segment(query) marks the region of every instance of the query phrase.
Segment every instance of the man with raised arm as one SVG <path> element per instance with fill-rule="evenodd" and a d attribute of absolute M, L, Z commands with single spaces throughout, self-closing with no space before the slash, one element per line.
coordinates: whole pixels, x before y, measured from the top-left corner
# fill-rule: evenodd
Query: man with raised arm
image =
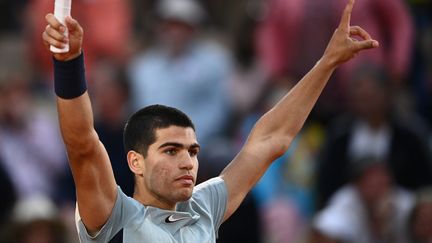
<path fill-rule="evenodd" d="M 63 54 L 54 54 L 55 90 L 58 97 L 57 101 L 59 121 L 77 191 L 77 225 L 81 242 L 108 242 L 120 229 L 124 229 L 124 242 L 216 242 L 218 227 L 233 214 L 249 191 L 255 184 L 273 161 L 284 153 L 301 128 L 333 71 L 342 63 L 349 60 L 362 50 L 377 47 L 379 43 L 372 39 L 366 31 L 357 26 L 350 26 L 350 16 L 352 11 L 354 0 L 349 0 L 339 24 L 322 57 L 308 74 L 257 122 L 241 151 L 218 177 L 209 180 L 195 187 L 198 164 L 197 155 L 200 147 L 196 139 L 194 125 L 184 113 L 176 109 L 160 105 L 149 106 L 138 111 L 129 118 L 124 131 L 124 143 L 127 154 L 128 165 L 135 176 L 135 191 L 132 199 L 127 197 L 116 184 L 108 155 L 93 127 L 93 117 L 89 97 L 86 90 L 82 49 L 83 30 L 76 20 L 69 17 L 65 21 L 69 32 L 69 38 L 62 36 L 65 29 L 50 13 L 46 17 L 48 24 L 43 34 L 44 43 L 48 47 L 52 45 L 59 48 L 68 43 L 71 51 Z M 354 36 L 360 39 L 355 41 Z"/>

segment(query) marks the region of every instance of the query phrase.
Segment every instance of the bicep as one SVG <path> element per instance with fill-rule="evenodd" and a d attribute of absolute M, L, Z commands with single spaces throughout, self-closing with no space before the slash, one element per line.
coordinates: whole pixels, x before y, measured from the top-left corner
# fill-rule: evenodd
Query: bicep
<path fill-rule="evenodd" d="M 279 157 L 279 153 L 276 153 L 277 150 L 281 141 L 277 141 L 277 139 L 271 139 L 265 140 L 253 141 L 249 140 L 240 152 L 228 166 L 221 172 L 221 177 L 225 181 L 228 193 L 227 209 L 224 216 L 224 220 L 228 219 L 235 211 L 239 206 L 247 194 L 263 175 L 273 161 Z"/>
<path fill-rule="evenodd" d="M 93 114 L 89 97 L 87 92 L 79 97 L 72 99 L 66 99 L 58 98 L 57 102 L 60 126 L 63 139 L 65 143 L 71 168 L 75 183 L 77 194 L 77 198 L 80 214 L 83 222 L 89 231 L 96 231 L 100 229 L 106 221 L 110 215 L 116 199 L 116 185 L 109 157 L 106 150 L 100 141 L 93 125 Z"/>
<path fill-rule="evenodd" d="M 91 142 L 85 150 L 88 150 L 84 153 L 76 153 L 68 151 L 69 158 L 73 176 L 75 182 L 79 212 L 82 220 L 87 229 L 91 232 L 99 230 L 106 222 L 110 215 L 115 203 L 117 193 L 116 184 L 108 155 L 102 143 L 95 137 L 95 141 Z"/>

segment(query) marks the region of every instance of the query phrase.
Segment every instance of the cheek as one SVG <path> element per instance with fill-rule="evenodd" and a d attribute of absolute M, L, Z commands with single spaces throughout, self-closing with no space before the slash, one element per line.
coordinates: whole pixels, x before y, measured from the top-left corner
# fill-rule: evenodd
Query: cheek
<path fill-rule="evenodd" d="M 171 177 L 170 171 L 171 171 L 169 167 L 160 165 L 161 166 L 155 166 L 151 172 L 151 175 L 147 178 L 150 178 L 151 181 L 150 182 L 153 187 L 162 187 L 162 189 L 168 185 L 168 183 L 172 176 Z"/>

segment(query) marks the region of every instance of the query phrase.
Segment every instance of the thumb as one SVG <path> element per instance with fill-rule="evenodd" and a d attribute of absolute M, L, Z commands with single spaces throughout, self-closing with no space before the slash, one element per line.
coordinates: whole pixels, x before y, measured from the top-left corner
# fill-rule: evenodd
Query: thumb
<path fill-rule="evenodd" d="M 355 44 L 358 51 L 365 49 L 369 49 L 378 47 L 379 46 L 379 42 L 375 40 L 369 39 L 371 40 L 356 41 Z"/>
<path fill-rule="evenodd" d="M 80 29 L 80 25 L 79 24 L 76 20 L 69 16 L 68 15 L 65 19 L 65 23 L 67 27 L 69 32 L 73 32 L 78 30 Z"/>

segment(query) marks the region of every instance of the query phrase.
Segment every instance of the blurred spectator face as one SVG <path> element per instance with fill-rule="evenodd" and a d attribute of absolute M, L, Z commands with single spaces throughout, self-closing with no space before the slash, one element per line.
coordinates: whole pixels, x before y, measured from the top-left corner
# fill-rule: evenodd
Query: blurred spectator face
<path fill-rule="evenodd" d="M 195 32 L 196 27 L 193 26 L 185 22 L 179 20 L 171 19 L 167 19 L 162 21 L 160 29 L 160 38 L 162 42 L 168 49 L 172 54 L 177 54 L 185 49 L 192 38 Z"/>
<path fill-rule="evenodd" d="M 21 239 L 20 243 L 57 243 L 56 238 L 56 233 L 51 223 L 46 221 L 35 221 L 28 225 L 23 231 L 21 235 Z"/>
<path fill-rule="evenodd" d="M 126 88 L 121 84 L 122 80 L 116 80 L 116 78 L 120 78 L 117 72 L 118 68 L 111 63 L 101 63 L 95 67 L 92 76 L 93 83 L 94 87 L 92 88 L 93 92 L 94 104 L 100 118 L 104 120 L 109 123 L 110 122 L 114 123 L 119 122 L 118 119 L 123 119 L 122 115 L 124 111 L 125 105 L 127 102 L 127 92 Z"/>
<path fill-rule="evenodd" d="M 26 83 L 18 79 L 14 80 L 13 79 L 6 82 L 9 82 L 0 89 L 1 102 L 2 106 L 0 110 L 0 120 L 4 123 L 9 127 L 18 128 L 18 129 L 25 125 L 26 117 L 30 109 L 30 102 L 29 91 Z"/>
<path fill-rule="evenodd" d="M 28 243 L 60 243 L 67 242 L 68 234 L 65 229 L 64 224 L 58 216 L 56 206 L 52 200 L 45 196 L 38 195 L 18 201 L 14 206 L 12 219 L 10 223 L 12 227 L 10 231 L 11 232 L 10 236 L 13 241 L 9 239 L 7 242 Z"/>
<path fill-rule="evenodd" d="M 371 229 L 374 235 L 375 235 L 379 238 L 384 237 L 386 230 L 391 222 L 391 218 L 395 209 L 394 201 L 392 199 L 390 191 L 391 191 L 391 178 L 385 166 L 381 164 L 376 164 L 368 167 L 358 179 L 356 184 L 367 213 L 369 220 Z"/>
<path fill-rule="evenodd" d="M 159 28 L 159 33 L 161 41 L 168 49 L 172 55 L 176 55 L 183 51 L 190 41 L 197 27 L 198 27 L 205 16 L 204 10 L 203 10 L 198 1 L 192 0 L 160 0 L 158 3 L 157 11 L 161 21 Z"/>
<path fill-rule="evenodd" d="M 352 110 L 356 115 L 365 119 L 368 121 L 373 121 L 387 115 L 388 110 L 389 106 L 389 98 L 388 91 L 384 85 L 380 83 L 381 81 L 371 75 L 366 75 L 362 77 L 353 81 L 350 85 L 350 93 L 349 97 L 352 108 Z"/>
<path fill-rule="evenodd" d="M 356 184 L 362 198 L 367 205 L 373 205 L 379 202 L 389 194 L 391 187 L 392 180 L 387 168 L 381 164 L 375 164 L 377 165 L 372 165 L 365 169 L 362 175 L 357 179 Z"/>
<path fill-rule="evenodd" d="M 425 202 L 419 204 L 414 211 L 412 228 L 413 234 L 415 239 L 421 242 L 429 243 L 432 242 L 432 202 Z"/>

